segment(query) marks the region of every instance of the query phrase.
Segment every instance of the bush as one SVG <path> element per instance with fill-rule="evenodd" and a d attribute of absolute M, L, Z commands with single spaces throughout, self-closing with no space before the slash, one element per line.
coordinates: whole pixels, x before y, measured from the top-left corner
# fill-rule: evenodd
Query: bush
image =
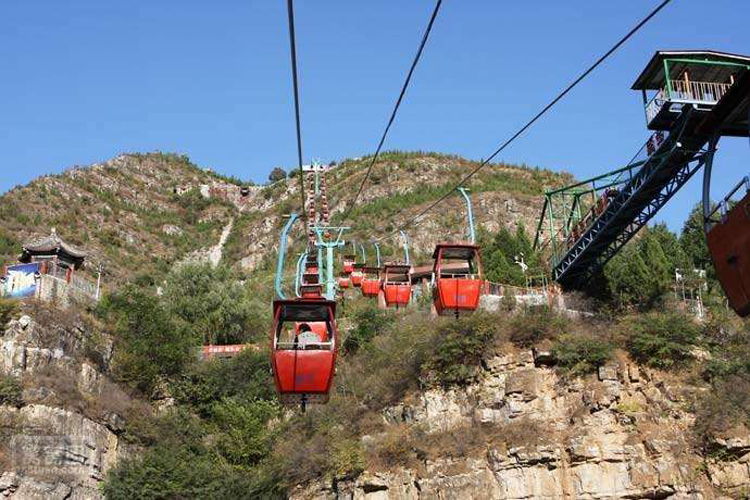
<path fill-rule="evenodd" d="M 718 381 L 713 385 L 712 390 L 705 393 L 697 405 L 695 410 L 696 418 L 694 425 L 694 432 L 705 451 L 711 451 L 715 446 L 714 441 L 716 437 L 723 437 L 727 431 L 740 424 L 750 427 L 750 379 L 746 376 L 733 375 Z"/>
<path fill-rule="evenodd" d="M 11 234 L 4 229 L 0 229 L 0 255 L 11 255 L 15 253 L 19 252 L 20 245 L 16 238 Z"/>
<path fill-rule="evenodd" d="M 552 350 L 552 353 L 559 367 L 564 370 L 574 375 L 580 375 L 593 372 L 599 367 L 605 364 L 611 358 L 613 350 L 613 345 L 608 341 L 590 336 L 574 335 L 567 334 L 562 336 L 556 340 Z"/>
<path fill-rule="evenodd" d="M 0 379 L 0 405 L 9 405 L 17 407 L 21 407 L 23 405 L 22 392 L 22 388 L 20 382 L 16 377 L 8 376 L 2 376 Z"/>
<path fill-rule="evenodd" d="M 18 309 L 17 302 L 8 299 L 4 299 L 0 298 L 0 328 L 2 328 L 12 319 L 13 315 L 17 313 Z"/>
<path fill-rule="evenodd" d="M 160 379 L 178 374 L 192 357 L 193 346 L 187 333 L 173 322 L 156 297 L 132 287 L 127 287 L 122 291 L 105 297 L 98 306 L 97 313 L 106 324 L 112 325 L 115 341 L 115 352 L 113 358 L 113 371 L 116 378 L 121 382 L 147 395 L 151 395 Z"/>
<path fill-rule="evenodd" d="M 226 398 L 238 398 L 242 400 L 259 400 L 270 401 L 276 397 L 270 372 L 271 368 L 268 352 L 260 352 L 247 348 L 235 358 L 228 360 L 215 359 L 191 365 L 188 370 L 173 382 L 171 393 L 179 404 L 186 405 L 202 417 L 209 418 L 214 404 Z"/>
<path fill-rule="evenodd" d="M 274 439 L 275 431 L 269 430 L 267 424 L 269 420 L 279 414 L 279 409 L 275 403 L 267 401 L 256 401 L 241 403 L 234 400 L 225 400 L 215 404 L 212 410 L 211 424 L 216 428 L 216 441 L 217 451 L 232 465 L 248 468 L 258 464 L 268 454 Z"/>
<path fill-rule="evenodd" d="M 467 318 L 462 318 L 456 321 L 444 324 L 439 328 L 434 343 L 434 349 L 423 366 L 424 374 L 432 381 L 443 386 L 460 385 L 468 383 L 473 380 L 483 355 L 494 343 L 495 336 L 499 333 L 497 318 L 486 314 L 477 313 Z"/>
<path fill-rule="evenodd" d="M 261 304 L 255 304 L 238 279 L 235 272 L 225 266 L 214 267 L 209 264 L 183 266 L 169 275 L 164 291 L 163 299 L 168 312 L 178 320 L 196 343 L 218 344 L 229 344 L 246 342 L 261 332 L 265 333 L 266 323 L 260 310 Z"/>
<path fill-rule="evenodd" d="M 560 334 L 562 334 L 567 325 L 566 320 L 548 307 L 543 307 L 524 310 L 523 314 L 516 316 L 510 325 L 511 329 L 510 340 L 518 346 L 526 348 L 531 347 L 543 340 L 553 338 Z"/>
<path fill-rule="evenodd" d="M 628 334 L 626 345 L 627 349 L 632 357 L 639 362 L 653 367 L 665 369 L 676 367 L 683 365 L 692 358 L 691 352 L 698 341 L 700 331 L 697 325 L 687 315 L 676 313 L 648 313 L 626 323 Z"/>
<path fill-rule="evenodd" d="M 394 319 L 394 315 L 387 311 L 381 310 L 374 306 L 369 305 L 361 309 L 355 311 L 353 315 L 353 319 L 355 326 L 343 343 L 342 348 L 345 353 L 355 353 L 363 346 L 367 344 L 376 336 L 385 331 Z"/>
<path fill-rule="evenodd" d="M 224 423 L 229 423 L 229 427 L 211 426 L 214 435 L 208 435 L 205 424 L 181 410 L 171 410 L 159 416 L 127 420 L 129 427 L 133 421 L 137 423 L 138 428 L 126 427 L 126 436 L 138 436 L 137 443 L 149 446 L 144 453 L 118 463 L 117 467 L 109 471 L 102 486 L 104 496 L 109 499 L 215 498 L 284 498 L 277 478 L 269 475 L 266 467 L 249 468 L 232 466 L 221 453 L 214 442 L 226 442 L 226 431 L 237 433 L 237 429 L 234 418 L 227 419 Z M 243 443 L 250 443 L 242 435 Z"/>

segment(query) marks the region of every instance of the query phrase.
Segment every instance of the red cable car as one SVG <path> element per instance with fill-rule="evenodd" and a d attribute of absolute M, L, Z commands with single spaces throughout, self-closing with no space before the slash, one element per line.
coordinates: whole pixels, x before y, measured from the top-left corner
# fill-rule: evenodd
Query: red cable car
<path fill-rule="evenodd" d="M 313 260 L 314 261 L 307 261 L 305 264 L 302 283 L 305 284 L 315 284 L 319 283 L 319 270 L 317 262 Z"/>
<path fill-rule="evenodd" d="M 356 255 L 343 255 L 343 272 L 347 274 L 351 274 L 354 270 L 354 264 L 356 260 Z"/>
<path fill-rule="evenodd" d="M 364 277 L 361 283 L 361 288 L 363 296 L 368 297 L 376 297 L 380 294 L 382 280 L 380 278 L 381 268 L 377 267 L 364 267 Z"/>
<path fill-rule="evenodd" d="M 399 308 L 407 306 L 410 301 L 412 292 L 410 272 L 412 266 L 397 264 L 385 264 L 384 271 L 383 289 L 386 306 Z"/>
<path fill-rule="evenodd" d="M 346 273 L 342 273 L 338 279 L 338 286 L 342 289 L 347 289 L 351 286 L 351 281 L 349 277 Z"/>
<path fill-rule="evenodd" d="M 308 403 L 327 403 L 334 375 L 337 350 L 337 331 L 335 319 L 336 303 L 318 296 L 291 300 L 274 300 L 274 328 L 271 334 L 273 373 L 279 399 L 284 404 L 295 405 L 300 403 L 303 407 Z"/>
<path fill-rule="evenodd" d="M 366 265 L 363 263 L 354 263 L 353 266 L 353 271 L 350 275 L 352 287 L 361 287 L 364 276 L 364 269 Z"/>
<path fill-rule="evenodd" d="M 707 242 L 717 276 L 728 299 L 729 304 L 736 313 L 742 317 L 750 315 L 750 191 L 743 198 L 730 209 L 726 209 L 729 197 L 723 201 L 720 207 L 722 211 L 721 221 L 715 223 L 707 233 Z M 738 186 L 730 195 L 737 190 Z"/>
<path fill-rule="evenodd" d="M 433 272 L 434 276 L 433 301 L 436 312 L 441 315 L 454 314 L 458 317 L 460 313 L 469 313 L 477 309 L 483 285 L 480 250 L 478 245 L 472 244 L 457 244 L 443 243 L 437 245 L 433 254 L 434 262 Z"/>

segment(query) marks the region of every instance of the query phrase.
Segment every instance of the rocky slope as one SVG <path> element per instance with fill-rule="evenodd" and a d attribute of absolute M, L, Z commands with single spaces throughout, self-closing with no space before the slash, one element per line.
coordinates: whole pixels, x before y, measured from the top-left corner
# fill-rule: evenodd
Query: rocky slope
<path fill-rule="evenodd" d="M 746 498 L 750 484 L 750 431 L 741 427 L 716 440 L 713 458 L 702 457 L 692 452 L 690 428 L 694 418 L 688 409 L 696 391 L 669 374 L 638 367 L 622 355 L 619 361 L 600 368 L 596 376 L 564 380 L 548 362 L 547 354 L 528 351 L 509 351 L 486 360 L 480 382 L 463 389 L 427 391 L 384 412 L 384 418 L 391 427 L 403 426 L 423 434 L 416 447 L 426 449 L 436 442 L 442 443 L 437 458 L 427 458 L 404 467 L 386 464 L 379 470 L 366 471 L 356 479 L 336 478 L 298 489 L 292 496 L 296 499 L 437 499 L 441 498 L 554 499 L 679 499 Z M 364 445 L 379 442 L 381 436 L 363 436 Z"/>
<path fill-rule="evenodd" d="M 3 328 L 2 345 L 0 349 L 0 375 L 14 377 L 21 381 L 22 391 L 17 402 L 0 406 L 0 454 L 3 472 L 0 478 L 0 493 L 7 498 L 30 499 L 87 499 L 100 497 L 99 484 L 107 471 L 123 458 L 131 454 L 131 447 L 121 437 L 125 423 L 123 416 L 142 404 L 132 400 L 104 375 L 111 355 L 111 343 L 105 338 L 94 338 L 91 325 L 73 313 L 36 307 L 12 320 Z"/>

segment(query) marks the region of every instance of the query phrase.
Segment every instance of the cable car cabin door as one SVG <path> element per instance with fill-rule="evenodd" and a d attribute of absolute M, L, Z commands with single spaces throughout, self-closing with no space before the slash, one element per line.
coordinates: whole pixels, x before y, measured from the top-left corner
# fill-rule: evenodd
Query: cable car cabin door
<path fill-rule="evenodd" d="M 743 199 L 728 211 L 726 217 L 707 232 L 707 243 L 718 278 L 732 308 L 739 316 L 744 317 L 750 315 L 750 192 Z"/>
<path fill-rule="evenodd" d="M 433 290 L 433 299 L 436 312 L 440 315 L 467 313 L 475 311 L 478 307 L 483 284 L 479 251 L 476 245 L 446 245 L 437 245 L 434 256 L 435 260 L 435 286 Z"/>
<path fill-rule="evenodd" d="M 275 318 L 272 336 L 272 364 L 275 382 L 280 401 L 284 404 L 292 405 L 302 403 L 327 403 L 335 369 L 337 335 L 335 321 L 335 302 L 319 299 L 298 299 L 274 301 Z"/>

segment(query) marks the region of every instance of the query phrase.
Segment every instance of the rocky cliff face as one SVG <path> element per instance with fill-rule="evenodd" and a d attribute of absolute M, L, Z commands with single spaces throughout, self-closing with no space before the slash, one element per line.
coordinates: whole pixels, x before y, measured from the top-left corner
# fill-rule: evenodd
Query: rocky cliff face
<path fill-rule="evenodd" d="M 453 438 L 436 458 L 426 458 L 411 466 L 385 466 L 380 470 L 366 471 L 356 479 L 337 478 L 296 490 L 294 499 L 427 499 L 431 498 L 564 499 L 662 499 L 745 498 L 750 484 L 750 432 L 743 428 L 716 442 L 716 458 L 702 457 L 692 451 L 690 427 L 694 416 L 688 411 L 693 392 L 669 375 L 635 366 L 623 357 L 618 363 L 602 367 L 596 376 L 564 380 L 539 352 L 515 352 L 494 357 L 484 364 L 480 382 L 463 390 L 432 390 L 419 394 L 415 399 L 387 409 L 382 416 L 390 425 L 422 430 L 426 442 L 432 436 L 450 434 Z M 379 440 L 380 436 L 364 436 L 365 443 Z"/>
<path fill-rule="evenodd" d="M 127 398 L 99 371 L 109 360 L 111 345 L 103 338 L 94 346 L 87 337 L 90 332 L 84 323 L 77 324 L 73 316 L 51 328 L 46 320 L 44 326 L 27 314 L 10 322 L 4 330 L 0 350 L 0 370 L 2 374 L 19 377 L 23 386 L 23 402 L 20 407 L 0 405 L 0 462 L 4 471 L 0 477 L 0 493 L 7 498 L 30 499 L 81 499 L 100 498 L 99 484 L 107 471 L 121 458 L 128 455 L 128 449 L 118 436 L 124 428 L 122 414 Z M 91 360 L 80 356 L 86 350 L 99 352 L 95 355 L 103 366 L 97 366 Z M 49 310 L 40 315 L 65 314 Z"/>

